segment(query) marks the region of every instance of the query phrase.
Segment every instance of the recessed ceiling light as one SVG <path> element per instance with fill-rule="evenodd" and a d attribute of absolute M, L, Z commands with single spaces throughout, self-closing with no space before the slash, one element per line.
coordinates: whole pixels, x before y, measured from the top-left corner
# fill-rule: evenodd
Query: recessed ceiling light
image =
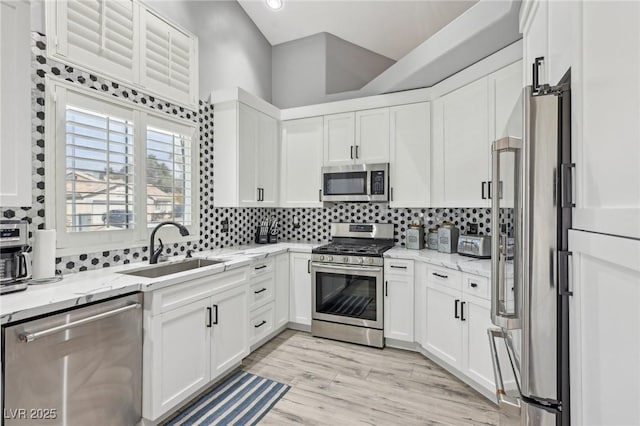
<path fill-rule="evenodd" d="M 278 10 L 282 8 L 283 4 L 283 0 L 265 0 L 266 3 L 269 8 L 273 10 Z"/>

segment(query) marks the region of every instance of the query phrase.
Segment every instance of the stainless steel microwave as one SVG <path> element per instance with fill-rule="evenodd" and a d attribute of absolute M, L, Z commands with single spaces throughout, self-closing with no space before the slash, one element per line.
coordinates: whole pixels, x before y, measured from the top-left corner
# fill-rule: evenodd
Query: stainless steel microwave
<path fill-rule="evenodd" d="M 329 202 L 385 202 L 389 200 L 389 163 L 381 163 L 379 164 L 360 164 L 322 167 L 322 201 Z"/>

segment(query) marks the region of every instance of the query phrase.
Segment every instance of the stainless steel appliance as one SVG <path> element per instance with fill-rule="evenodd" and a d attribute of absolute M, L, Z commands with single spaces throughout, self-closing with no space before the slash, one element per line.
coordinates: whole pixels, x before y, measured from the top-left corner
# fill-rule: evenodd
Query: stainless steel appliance
<path fill-rule="evenodd" d="M 460 255 L 483 259 L 487 259 L 491 257 L 491 236 L 471 235 L 461 235 L 458 239 L 457 251 Z"/>
<path fill-rule="evenodd" d="M 136 425 L 141 419 L 142 343 L 142 294 L 138 293 L 101 302 L 34 320 L 3 327 L 3 373 L 4 425 L 89 425 L 98 423 L 102 425 Z"/>
<path fill-rule="evenodd" d="M 568 230 L 571 225 L 572 203 L 570 141 L 570 90 L 567 82 L 557 87 L 539 87 L 535 92 L 529 86 L 524 93 L 524 111 L 525 125 L 524 140 L 506 138 L 493 142 L 493 186 L 503 183 L 503 196 L 492 198 L 492 223 L 499 223 L 500 215 L 505 209 L 514 209 L 514 224 L 495 227 L 496 234 L 492 241 L 492 321 L 498 328 L 489 329 L 498 399 L 502 405 L 521 407 L 522 423 L 528 425 L 570 425 L 569 396 L 568 298 L 571 294 L 568 289 Z M 514 370 L 518 386 L 507 390 L 502 375 L 507 369 Z M 515 239 L 515 252 L 513 258 L 509 259 L 509 239 L 512 235 Z M 507 348 L 508 361 L 499 358 L 497 348 Z"/>
<path fill-rule="evenodd" d="M 26 252 L 28 245 L 28 226 L 27 222 L 18 220 L 0 220 L 0 294 L 23 290 L 27 289 L 28 281 L 32 277 L 31 270 L 32 267 L 30 254 Z"/>
<path fill-rule="evenodd" d="M 379 164 L 359 164 L 322 167 L 322 201 L 329 202 L 382 202 L 389 201 L 389 163 L 381 163 Z"/>
<path fill-rule="evenodd" d="M 332 223 L 331 228 L 332 243 L 313 249 L 311 266 L 312 282 L 312 320 L 311 335 L 377 347 L 384 347 L 383 330 L 383 253 L 393 246 L 393 225 L 373 223 L 364 224 Z"/>
<path fill-rule="evenodd" d="M 445 253 L 456 253 L 459 234 L 459 230 L 453 223 L 447 222 L 443 222 L 438 229 L 438 251 Z"/>

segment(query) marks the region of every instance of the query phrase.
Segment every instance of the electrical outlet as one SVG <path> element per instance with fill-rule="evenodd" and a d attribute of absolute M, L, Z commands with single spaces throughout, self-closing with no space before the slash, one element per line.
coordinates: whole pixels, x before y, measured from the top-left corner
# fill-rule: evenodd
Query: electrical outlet
<path fill-rule="evenodd" d="M 222 222 L 222 232 L 228 234 L 229 232 L 229 222 L 228 218 L 225 218 Z"/>
<path fill-rule="evenodd" d="M 295 229 L 299 229 L 301 226 L 299 218 L 296 216 L 294 216 L 293 221 L 293 228 Z"/>

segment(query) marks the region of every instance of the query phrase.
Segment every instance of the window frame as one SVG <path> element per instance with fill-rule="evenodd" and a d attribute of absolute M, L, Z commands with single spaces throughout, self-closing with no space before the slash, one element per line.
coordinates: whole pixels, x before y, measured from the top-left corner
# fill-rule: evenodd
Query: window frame
<path fill-rule="evenodd" d="M 47 229 L 57 229 L 56 255 L 61 256 L 128 248 L 147 246 L 152 229 L 148 229 L 146 217 L 147 200 L 146 181 L 146 144 L 147 122 L 159 120 L 177 128 L 187 129 L 191 130 L 192 222 L 187 228 L 190 235 L 182 238 L 175 229 L 163 229 L 158 234 L 166 244 L 199 240 L 199 129 L 197 123 L 162 113 L 155 112 L 150 108 L 59 79 L 47 76 L 45 80 L 45 217 L 45 225 Z M 66 225 L 66 108 L 69 92 L 87 99 L 87 104 L 97 105 L 96 111 L 107 114 L 120 111 L 128 111 L 133 122 L 134 148 L 134 199 L 133 203 L 134 221 L 133 229 L 105 230 L 86 232 L 68 232 Z"/>

